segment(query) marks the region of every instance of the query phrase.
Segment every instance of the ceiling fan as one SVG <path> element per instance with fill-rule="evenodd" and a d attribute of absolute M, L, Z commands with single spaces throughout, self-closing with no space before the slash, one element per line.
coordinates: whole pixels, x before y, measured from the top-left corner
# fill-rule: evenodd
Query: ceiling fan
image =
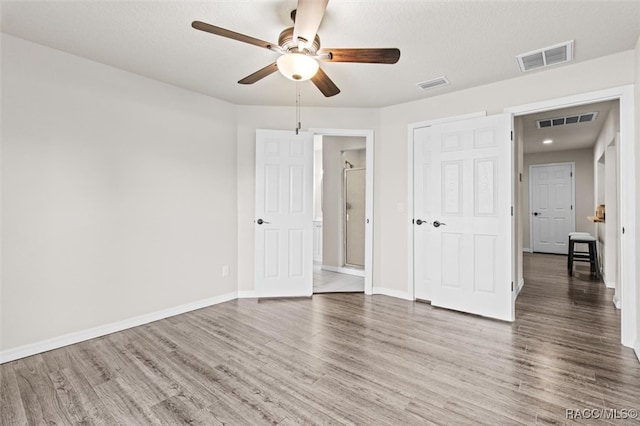
<path fill-rule="evenodd" d="M 337 95 L 341 91 L 320 67 L 318 61 L 329 62 L 371 63 L 394 64 L 399 60 L 400 52 L 398 48 L 321 48 L 320 40 L 317 32 L 324 15 L 329 0 L 298 0 L 297 8 L 291 12 L 291 17 L 294 22 L 294 26 L 281 31 L 277 44 L 271 43 L 246 35 L 199 21 L 192 22 L 192 27 L 198 30 L 250 44 L 276 52 L 280 55 L 276 61 L 238 81 L 239 84 L 252 84 L 273 73 L 278 70 L 286 77 L 295 81 L 311 80 L 316 87 L 327 97 Z"/>

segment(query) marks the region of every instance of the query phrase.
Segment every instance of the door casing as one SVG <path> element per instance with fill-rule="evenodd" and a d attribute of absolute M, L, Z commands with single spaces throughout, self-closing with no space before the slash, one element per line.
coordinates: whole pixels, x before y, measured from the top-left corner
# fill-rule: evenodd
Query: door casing
<path fill-rule="evenodd" d="M 364 278 L 364 292 L 369 295 L 373 293 L 373 265 L 374 213 L 373 209 L 374 187 L 374 134 L 373 130 L 363 129 L 342 129 L 320 128 L 311 128 L 307 131 L 314 135 L 331 136 L 360 137 L 365 137 L 366 159 L 366 188 L 365 213 L 366 217 L 365 232 L 365 255 Z"/>
<path fill-rule="evenodd" d="M 505 112 L 511 113 L 512 117 L 569 107 L 605 101 L 616 100 L 620 101 L 620 140 L 619 151 L 620 161 L 618 165 L 619 193 L 619 213 L 618 246 L 621 288 L 620 300 L 621 308 L 621 343 L 625 346 L 634 347 L 637 331 L 637 318 L 638 314 L 635 265 L 636 261 L 636 215 L 635 198 L 636 190 L 635 139 L 635 112 L 634 85 L 626 85 L 617 87 L 537 102 L 505 108 Z"/>
<path fill-rule="evenodd" d="M 620 100 L 620 161 L 618 165 L 619 189 L 621 196 L 619 202 L 620 222 L 618 251 L 619 255 L 621 290 L 620 300 L 621 308 L 621 343 L 625 346 L 633 348 L 636 344 L 638 308 L 637 304 L 635 263 L 636 259 L 636 210 L 635 205 L 636 183 L 635 149 L 635 111 L 634 84 L 617 87 L 504 108 L 504 112 L 512 115 L 512 128 L 514 128 L 513 121 L 517 116 L 610 100 Z M 413 132 L 415 128 L 444 122 L 461 120 L 486 115 L 487 111 L 408 124 L 407 153 L 407 164 L 408 193 L 407 214 L 408 274 L 407 295 L 415 297 L 414 293 L 413 258 L 413 226 L 411 222 L 413 218 Z M 512 264 L 515 264 L 516 256 L 521 249 L 515 245 L 515 231 L 512 247 Z M 518 293 L 514 292 L 514 303 Z M 517 282 L 517 277 L 513 276 L 514 282 Z M 512 163 L 517 159 L 512 158 Z M 627 194 L 627 198 L 621 195 Z"/>

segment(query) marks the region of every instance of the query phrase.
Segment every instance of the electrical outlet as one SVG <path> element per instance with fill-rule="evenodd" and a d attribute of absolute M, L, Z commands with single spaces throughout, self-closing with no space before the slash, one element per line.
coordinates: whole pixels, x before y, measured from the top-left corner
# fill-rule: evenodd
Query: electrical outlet
<path fill-rule="evenodd" d="M 229 275 L 229 265 L 223 265 L 222 268 L 222 276 L 224 277 L 228 277 Z"/>

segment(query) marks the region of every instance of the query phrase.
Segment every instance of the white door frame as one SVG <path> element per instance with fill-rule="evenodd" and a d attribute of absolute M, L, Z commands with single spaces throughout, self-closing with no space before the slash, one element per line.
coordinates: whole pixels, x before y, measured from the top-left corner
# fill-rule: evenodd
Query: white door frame
<path fill-rule="evenodd" d="M 414 258 L 414 227 L 413 223 L 414 217 L 414 133 L 416 129 L 454 121 L 457 121 L 486 116 L 486 111 L 482 111 L 473 113 L 462 115 L 418 122 L 409 124 L 408 128 L 407 147 L 408 156 L 407 163 L 408 188 L 407 205 L 407 215 L 408 255 L 408 270 L 407 295 L 410 300 L 415 300 Z"/>
<path fill-rule="evenodd" d="M 559 162 L 557 163 L 551 163 L 531 164 L 529 167 L 529 211 L 528 213 L 530 217 L 529 224 L 530 230 L 530 251 L 534 253 L 533 246 L 533 220 L 531 220 L 532 212 L 532 199 L 533 201 L 532 192 L 532 169 L 536 167 L 555 166 L 571 164 L 571 202 L 572 210 L 571 209 L 572 230 L 575 231 L 576 217 L 575 212 L 576 212 L 575 189 L 575 162 Z"/>
<path fill-rule="evenodd" d="M 628 85 L 537 102 L 505 108 L 504 112 L 512 114 L 512 120 L 517 116 L 610 100 L 620 100 L 620 144 L 619 149 L 620 159 L 618 171 L 620 186 L 619 212 L 620 216 L 619 255 L 621 290 L 621 343 L 625 346 L 632 347 L 635 343 L 637 324 L 637 304 L 635 268 L 636 256 L 636 236 L 635 191 L 636 181 L 634 123 L 635 116 L 634 97 L 634 85 Z"/>
<path fill-rule="evenodd" d="M 365 137 L 366 157 L 366 165 L 365 214 L 367 220 L 365 226 L 365 262 L 364 293 L 369 295 L 373 293 L 373 238 L 374 214 L 373 205 L 374 183 L 374 130 L 348 129 L 311 128 L 307 130 L 314 135 L 331 136 L 360 137 Z"/>

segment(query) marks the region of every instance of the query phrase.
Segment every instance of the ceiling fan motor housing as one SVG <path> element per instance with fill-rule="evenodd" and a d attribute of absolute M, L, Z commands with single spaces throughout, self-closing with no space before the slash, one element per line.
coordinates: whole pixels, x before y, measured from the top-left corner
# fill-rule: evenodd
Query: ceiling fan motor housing
<path fill-rule="evenodd" d="M 288 52 L 297 52 L 306 54 L 314 56 L 320 48 L 320 39 L 317 33 L 314 38 L 313 43 L 309 44 L 305 39 L 305 47 L 301 50 L 299 50 L 299 46 L 297 40 L 294 40 L 293 35 L 294 31 L 294 27 L 289 27 L 282 31 L 279 36 L 278 43 L 280 47 L 284 50 Z"/>

